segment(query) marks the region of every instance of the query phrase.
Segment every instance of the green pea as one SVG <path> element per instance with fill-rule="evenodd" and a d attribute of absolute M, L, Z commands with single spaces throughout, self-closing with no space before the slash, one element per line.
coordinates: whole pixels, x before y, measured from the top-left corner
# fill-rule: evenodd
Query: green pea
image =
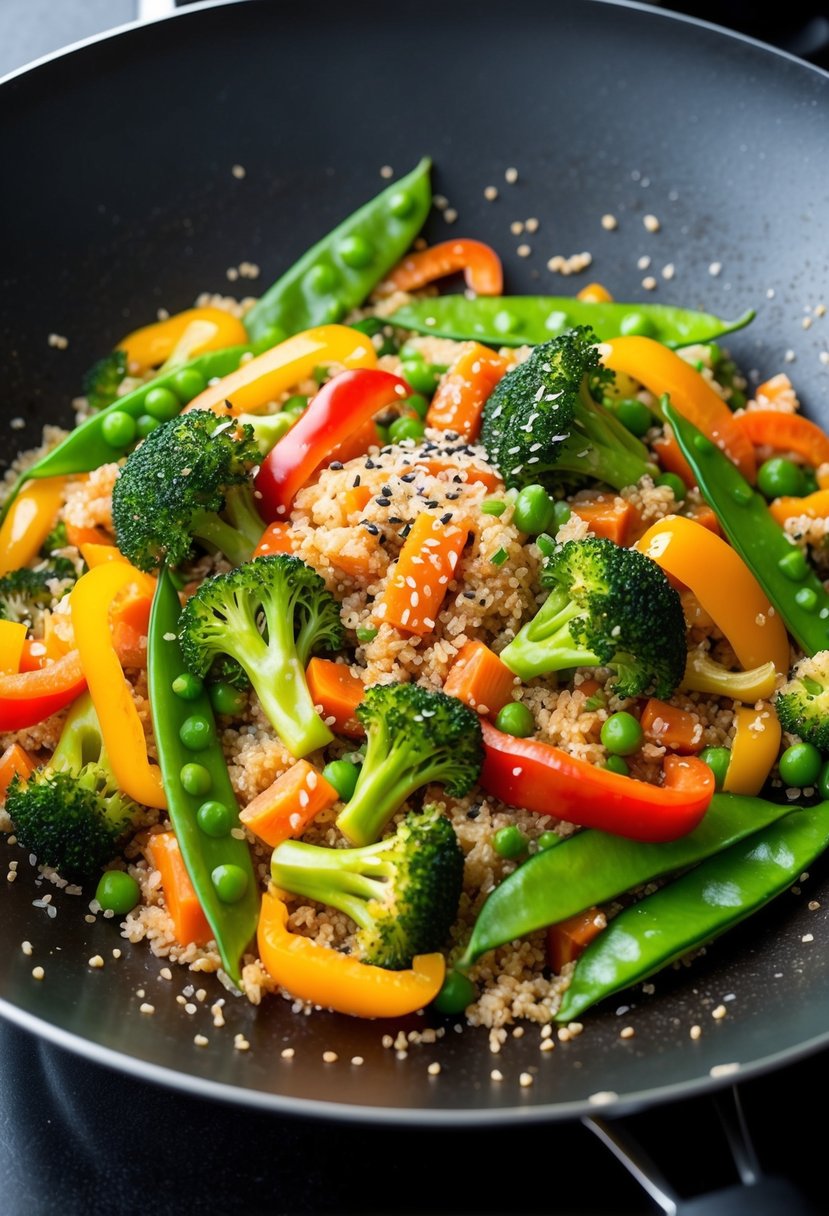
<path fill-rule="evenodd" d="M 674 497 L 677 502 L 682 502 L 685 498 L 687 494 L 687 488 L 681 477 L 674 473 L 669 472 L 661 475 L 655 480 L 655 485 L 668 487 L 672 490 Z"/>
<path fill-rule="evenodd" d="M 417 202 L 408 191 L 401 190 L 392 194 L 389 198 L 388 203 L 389 209 L 392 215 L 399 219 L 407 218 L 411 213 Z"/>
<path fill-rule="evenodd" d="M 370 264 L 375 253 L 372 246 L 367 239 L 357 234 L 353 234 L 344 238 L 338 246 L 337 251 L 343 262 L 352 269 L 364 268 Z"/>
<path fill-rule="evenodd" d="M 101 422 L 101 433 L 106 443 L 118 450 L 124 449 L 135 440 L 137 433 L 136 421 L 125 411 L 116 410 L 104 417 Z"/>
<path fill-rule="evenodd" d="M 793 548 L 778 561 L 778 566 L 786 577 L 795 582 L 801 581 L 807 576 L 809 568 L 803 552 L 797 548 Z"/>
<path fill-rule="evenodd" d="M 552 556 L 556 549 L 556 543 L 554 539 L 547 534 L 541 534 L 536 539 L 536 544 L 544 557 L 548 557 Z"/>
<path fill-rule="evenodd" d="M 218 839 L 227 836 L 234 824 L 234 817 L 229 807 L 220 801 L 210 800 L 201 804 L 196 813 L 196 820 L 202 831 L 209 837 Z"/>
<path fill-rule="evenodd" d="M 409 417 L 399 417 L 387 427 L 389 440 L 396 443 L 407 439 L 416 440 L 422 438 L 425 432 L 425 425 L 419 418 Z"/>
<path fill-rule="evenodd" d="M 745 394 L 742 390 L 732 387 L 728 402 L 731 409 L 735 410 L 743 408 L 745 406 L 747 399 Z"/>
<path fill-rule="evenodd" d="M 424 358 L 422 352 L 411 343 L 406 343 L 400 348 L 399 355 L 402 362 L 423 362 Z"/>
<path fill-rule="evenodd" d="M 145 411 L 154 418 L 161 422 L 170 420 L 178 414 L 181 408 L 181 403 L 175 393 L 168 388 L 158 386 L 149 390 L 144 399 Z"/>
<path fill-rule="evenodd" d="M 554 503 L 553 516 L 553 521 L 555 525 L 556 531 L 570 520 L 572 513 L 571 509 L 567 502 L 563 500 L 558 500 Z"/>
<path fill-rule="evenodd" d="M 106 871 L 101 877 L 96 888 L 95 898 L 104 911 L 111 911 L 118 915 L 125 915 L 138 905 L 140 901 L 140 888 L 138 882 L 128 873 L 118 870 Z"/>
<path fill-rule="evenodd" d="M 487 500 L 481 503 L 480 509 L 483 514 L 498 516 L 502 515 L 507 506 L 505 501 L 492 499 L 494 500 Z"/>
<path fill-rule="evenodd" d="M 814 469 L 806 467 L 802 469 L 804 478 L 804 495 L 812 494 L 819 488 L 816 475 Z"/>
<path fill-rule="evenodd" d="M 374 640 L 379 631 L 378 628 L 370 626 L 361 626 L 356 629 L 356 636 L 358 641 L 363 644 L 367 644 Z"/>
<path fill-rule="evenodd" d="M 546 851 L 555 847 L 562 842 L 562 837 L 553 831 L 545 831 L 539 837 L 537 841 L 537 846 L 539 851 Z"/>
<path fill-rule="evenodd" d="M 337 285 L 339 278 L 339 274 L 335 267 L 329 263 L 320 263 L 310 269 L 305 277 L 305 283 L 311 291 L 323 295 L 333 290 Z"/>
<path fill-rule="evenodd" d="M 822 799 L 829 799 L 829 761 L 826 761 L 821 768 L 818 779 L 818 793 Z"/>
<path fill-rule="evenodd" d="M 622 398 L 616 402 L 614 409 L 617 418 L 628 431 L 637 437 L 642 438 L 654 423 L 653 416 L 647 406 L 635 398 Z"/>
<path fill-rule="evenodd" d="M 802 467 L 791 460 L 781 457 L 774 457 L 762 463 L 757 473 L 757 487 L 768 500 L 784 496 L 801 497 L 806 493 L 806 480 Z"/>
<path fill-rule="evenodd" d="M 203 689 L 203 682 L 201 678 L 188 672 L 185 672 L 176 677 L 172 682 L 171 687 L 173 692 L 182 699 L 188 701 L 192 701 L 197 699 L 201 696 Z"/>
<path fill-rule="evenodd" d="M 186 764 L 181 768 L 179 776 L 182 787 L 185 792 L 193 796 L 202 797 L 208 794 L 212 787 L 212 779 L 209 772 L 203 765 L 191 762 Z"/>
<path fill-rule="evenodd" d="M 702 434 L 696 434 L 693 438 L 693 444 L 697 451 L 702 455 L 707 455 L 714 451 L 715 445 L 708 437 Z"/>
<path fill-rule="evenodd" d="M 474 984 L 467 977 L 457 970 L 449 969 L 446 974 L 443 984 L 438 994 L 433 1000 L 432 1005 L 438 1012 L 445 1014 L 460 1014 L 477 999 L 477 990 Z"/>
<path fill-rule="evenodd" d="M 233 864 L 223 864 L 214 868 L 211 875 L 212 883 L 221 902 L 227 904 L 233 904 L 239 902 L 244 896 L 248 887 L 248 875 L 240 866 Z"/>
<path fill-rule="evenodd" d="M 522 738 L 531 736 L 535 730 L 535 722 L 533 714 L 528 707 L 521 702 L 515 701 L 504 705 L 497 715 L 495 721 L 497 729 L 512 736 Z"/>
<path fill-rule="evenodd" d="M 513 521 L 520 531 L 533 535 L 548 531 L 555 519 L 555 504 L 545 489 L 540 485 L 528 485 L 520 491 L 515 502 Z"/>
<path fill-rule="evenodd" d="M 187 403 L 203 392 L 207 385 L 205 377 L 195 368 L 182 368 L 173 375 L 172 382 L 175 391 L 182 402 Z"/>
<path fill-rule="evenodd" d="M 145 438 L 162 424 L 150 414 L 146 413 L 139 416 L 136 422 L 136 426 L 138 437 Z"/>
<path fill-rule="evenodd" d="M 247 704 L 247 698 L 244 692 L 223 681 L 219 681 L 209 686 L 209 696 L 212 707 L 217 714 L 229 716 L 238 716 L 243 712 Z"/>
<path fill-rule="evenodd" d="M 603 723 L 600 734 L 601 742 L 611 754 L 619 756 L 626 756 L 631 754 L 639 748 L 642 742 L 643 734 L 639 721 L 632 715 L 625 711 L 619 711 L 610 715 L 607 720 Z"/>
<path fill-rule="evenodd" d="M 430 404 L 426 397 L 418 393 L 414 393 L 404 403 L 405 407 L 413 412 L 420 418 L 425 419 L 429 409 Z"/>
<path fill-rule="evenodd" d="M 528 844 L 527 838 L 516 824 L 505 826 L 497 830 L 493 837 L 493 846 L 497 854 L 506 859 L 516 859 L 527 852 Z"/>
<path fill-rule="evenodd" d="M 422 360 L 417 361 L 411 360 L 404 361 L 401 365 L 400 374 L 415 392 L 428 398 L 433 396 L 438 383 L 439 375 L 432 365 Z"/>
<path fill-rule="evenodd" d="M 797 605 L 807 612 L 814 612 L 817 610 L 819 601 L 817 592 L 812 587 L 802 587 L 795 593 L 794 600 Z"/>
<path fill-rule="evenodd" d="M 621 756 L 612 754 L 607 757 L 604 767 L 608 770 L 618 775 L 629 776 L 629 766 Z"/>
<path fill-rule="evenodd" d="M 329 378 L 329 368 L 323 365 L 320 365 L 313 368 L 312 373 L 312 378 L 318 386 L 323 386 Z"/>
<path fill-rule="evenodd" d="M 801 742 L 786 748 L 779 759 L 778 766 L 781 779 L 787 787 L 803 788 L 816 785 L 823 766 L 821 754 L 815 746 L 809 743 Z"/>
<path fill-rule="evenodd" d="M 336 791 L 342 801 L 348 802 L 354 794 L 361 767 L 346 760 L 336 760 L 327 764 L 322 772 L 323 776 Z"/>
<path fill-rule="evenodd" d="M 289 397 L 284 403 L 282 407 L 281 412 L 295 419 L 301 416 L 306 410 L 309 400 L 306 395 L 296 394 Z"/>
<path fill-rule="evenodd" d="M 632 311 L 621 320 L 619 327 L 621 334 L 625 336 L 637 336 L 656 337 L 656 326 L 646 314 L 636 311 Z"/>
<path fill-rule="evenodd" d="M 726 777 L 731 755 L 730 750 L 723 747 L 706 747 L 700 754 L 700 759 L 710 767 L 715 777 L 715 785 L 717 790 L 722 790 Z"/>
<path fill-rule="evenodd" d="M 198 714 L 193 714 L 184 720 L 179 730 L 179 736 L 182 743 L 189 751 L 200 751 L 206 749 L 213 741 L 213 726 L 205 716 Z"/>

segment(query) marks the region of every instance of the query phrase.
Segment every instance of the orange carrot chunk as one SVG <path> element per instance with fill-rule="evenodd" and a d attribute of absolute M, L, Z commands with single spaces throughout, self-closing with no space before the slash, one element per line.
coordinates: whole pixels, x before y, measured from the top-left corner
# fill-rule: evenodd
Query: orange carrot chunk
<path fill-rule="evenodd" d="M 303 758 L 297 762 L 247 805 L 240 815 L 241 822 L 268 846 L 274 847 L 288 838 L 300 836 L 309 824 L 320 812 L 333 806 L 338 800 L 338 793 L 316 768 Z"/>
<path fill-rule="evenodd" d="M 467 484 L 481 483 L 491 492 L 502 488 L 503 484 L 501 480 L 493 471 L 468 464 L 463 471 L 459 470 L 457 464 L 450 460 L 434 459 L 418 460 L 412 471 L 423 470 L 435 476 L 447 471 L 453 474 L 465 471 Z"/>
<path fill-rule="evenodd" d="M 664 746 L 669 750 L 684 755 L 689 755 L 700 752 L 704 746 L 702 724 L 696 715 L 677 708 L 652 697 L 646 704 L 641 715 L 640 722 L 644 737 L 647 741 Z"/>
<path fill-rule="evenodd" d="M 389 575 L 383 597 L 375 612 L 376 617 L 402 631 L 422 636 L 432 632 L 450 580 L 454 577 L 461 554 L 467 542 L 468 530 L 466 523 L 458 523 L 453 519 L 443 525 L 441 518 L 422 512 L 417 518 L 404 544 L 395 567 Z"/>
<path fill-rule="evenodd" d="M 547 928 L 547 956 L 549 965 L 555 974 L 560 974 L 566 964 L 573 962 L 579 957 L 590 943 L 606 926 L 606 917 L 598 907 L 591 907 Z"/>
<path fill-rule="evenodd" d="M 640 515 L 632 503 L 621 499 L 605 499 L 591 502 L 579 502 L 570 505 L 572 512 L 587 523 L 590 533 L 595 536 L 611 540 L 620 545 L 627 547 L 631 530 L 638 521 Z"/>
<path fill-rule="evenodd" d="M 269 525 L 265 530 L 253 554 L 254 558 L 262 556 L 277 554 L 285 554 L 290 555 L 295 552 L 295 539 L 291 524 L 284 521 L 278 521 Z"/>
<path fill-rule="evenodd" d="M 25 782 L 34 770 L 35 764 L 29 755 L 19 743 L 13 742 L 0 756 L 0 801 L 4 801 L 9 786 L 14 776 L 19 775 Z"/>
<path fill-rule="evenodd" d="M 348 489 L 343 496 L 343 505 L 345 514 L 349 515 L 361 512 L 367 504 L 371 498 L 371 492 L 367 486 L 359 485 Z"/>
<path fill-rule="evenodd" d="M 443 689 L 446 694 L 456 697 L 478 713 L 494 716 L 510 701 L 515 682 L 515 676 L 492 650 L 482 642 L 477 640 L 468 642 L 463 646 L 451 668 Z"/>
<path fill-rule="evenodd" d="M 364 697 L 364 685 L 359 679 L 353 676 L 347 665 L 314 656 L 306 668 L 306 679 L 314 704 L 322 706 L 323 717 L 335 733 L 352 738 L 360 738 L 366 733 L 354 714 Z"/>
<path fill-rule="evenodd" d="M 161 873 L 161 884 L 167 908 L 173 921 L 176 938 L 181 945 L 192 943 L 203 945 L 210 941 L 213 935 L 186 869 L 177 839 L 173 832 L 163 832 L 151 835 L 147 847 L 147 852 L 151 865 Z"/>
<path fill-rule="evenodd" d="M 470 342 L 441 378 L 426 417 L 427 424 L 436 429 L 453 431 L 468 441 L 476 439 L 479 434 L 484 405 L 508 366 L 507 360 L 480 343 Z"/>
<path fill-rule="evenodd" d="M 671 428 L 666 426 L 662 435 L 653 441 L 652 446 L 662 470 L 679 476 L 686 486 L 690 489 L 696 484 L 696 479 L 678 444 Z"/>
<path fill-rule="evenodd" d="M 712 508 L 706 504 L 702 504 L 694 507 L 688 515 L 697 523 L 704 527 L 718 536 L 722 536 L 722 531 L 718 518 Z"/>

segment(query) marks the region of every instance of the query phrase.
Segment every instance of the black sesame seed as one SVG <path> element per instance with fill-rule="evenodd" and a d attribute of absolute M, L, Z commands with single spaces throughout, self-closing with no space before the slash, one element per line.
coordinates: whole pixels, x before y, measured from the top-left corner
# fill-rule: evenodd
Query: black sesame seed
<path fill-rule="evenodd" d="M 425 507 L 433 509 L 438 507 L 438 500 L 430 500 L 425 503 Z"/>
<path fill-rule="evenodd" d="M 358 487 L 361 483 L 361 478 L 359 474 L 354 476 L 353 484 L 352 482 L 353 487 Z"/>
<path fill-rule="evenodd" d="M 387 485 L 384 485 L 381 491 L 382 495 L 389 497 L 391 496 L 393 492 L 391 487 Z"/>
<path fill-rule="evenodd" d="M 463 596 L 470 600 L 474 600 L 476 597 L 476 592 L 469 590 L 463 592 Z"/>
<path fill-rule="evenodd" d="M 401 517 L 393 516 L 389 516 L 387 521 L 391 524 L 395 525 L 404 523 L 404 521 Z"/>
<path fill-rule="evenodd" d="M 411 530 L 412 526 L 409 522 L 401 530 L 399 534 L 402 539 L 405 539 L 409 534 Z"/>
<path fill-rule="evenodd" d="M 447 512 L 440 517 L 440 523 L 444 525 L 448 524 L 451 520 L 453 516 L 453 512 Z"/>
<path fill-rule="evenodd" d="M 390 506 L 391 498 L 381 496 L 376 498 L 375 501 L 376 504 L 382 507 L 386 507 Z"/>
<path fill-rule="evenodd" d="M 367 457 L 364 463 L 364 467 L 368 470 L 371 470 L 377 467 L 371 458 Z"/>
<path fill-rule="evenodd" d="M 409 483 L 414 482 L 416 475 L 415 473 L 409 473 L 401 476 L 400 479 L 402 482 Z"/>
<path fill-rule="evenodd" d="M 379 528 L 374 524 L 365 520 L 361 520 L 360 523 L 370 535 L 379 536 L 380 532 Z"/>
<path fill-rule="evenodd" d="M 343 463 L 339 461 L 332 461 L 329 465 L 329 469 L 340 471 L 343 467 Z"/>

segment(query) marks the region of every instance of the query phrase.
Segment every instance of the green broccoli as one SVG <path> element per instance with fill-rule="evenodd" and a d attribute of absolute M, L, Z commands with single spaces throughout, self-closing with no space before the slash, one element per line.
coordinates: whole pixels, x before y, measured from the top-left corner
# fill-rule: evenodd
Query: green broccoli
<path fill-rule="evenodd" d="M 366 845 L 376 840 L 394 814 L 415 791 L 432 782 L 441 782 L 450 796 L 461 797 L 469 791 L 477 779 L 483 759 L 482 733 L 478 716 L 456 698 L 412 684 L 394 683 L 369 687 L 355 713 L 367 732 L 365 757 L 352 798 L 337 819 L 337 826 L 354 845 Z"/>
<path fill-rule="evenodd" d="M 111 403 L 118 395 L 118 390 L 127 373 L 127 359 L 125 350 L 115 349 L 92 365 L 82 379 L 82 390 L 91 411 L 99 411 Z"/>
<path fill-rule="evenodd" d="M 295 418 L 286 413 L 278 412 L 276 413 L 259 415 L 246 413 L 238 415 L 236 420 L 238 425 L 249 426 L 256 442 L 261 456 L 266 456 L 280 439 L 284 436 L 294 423 Z"/>
<path fill-rule="evenodd" d="M 55 525 L 47 536 L 42 545 L 40 551 L 42 557 L 47 558 L 53 555 L 56 550 L 61 550 L 69 546 L 66 523 L 62 520 L 58 520 Z"/>
<path fill-rule="evenodd" d="M 803 658 L 794 666 L 788 680 L 774 696 L 774 702 L 778 718 L 784 730 L 815 746 L 823 753 L 829 753 L 829 650 L 823 650 L 810 657 Z"/>
<path fill-rule="evenodd" d="M 206 676 L 217 659 L 227 655 L 243 668 L 259 698 L 264 713 L 289 750 L 298 758 L 331 742 L 333 737 L 316 711 L 304 675 L 311 654 L 318 649 L 338 649 L 345 638 L 337 601 L 327 590 L 320 575 L 294 555 L 268 555 L 246 563 L 227 573 L 205 581 L 183 608 L 180 625 L 180 640 L 186 664 L 195 675 Z"/>
<path fill-rule="evenodd" d="M 148 573 L 165 562 L 175 568 L 189 556 L 195 539 L 218 549 L 235 565 L 249 559 L 266 527 L 256 508 L 250 477 L 262 458 L 250 426 L 239 427 L 234 419 L 221 419 L 211 411 L 192 410 L 157 427 L 128 457 L 113 490 L 112 509 L 118 547 L 132 563 Z"/>
<path fill-rule="evenodd" d="M 274 849 L 270 874 L 277 887 L 344 911 L 359 927 L 354 941 L 360 961 L 397 971 L 410 966 L 414 956 L 440 950 L 456 917 L 462 887 L 464 856 L 451 823 L 435 806 L 407 815 L 394 834 L 363 848 L 334 849 L 287 840 Z"/>
<path fill-rule="evenodd" d="M 136 803 L 119 791 L 103 745 L 99 722 L 90 696 L 86 692 L 75 702 L 67 718 L 57 747 L 48 765 L 38 769 L 25 781 L 15 775 L 7 792 L 6 809 L 12 821 L 16 835 L 25 848 L 36 856 L 39 864 L 55 867 L 66 880 L 82 882 L 93 878 L 118 854 L 121 841 L 137 819 L 140 809 Z"/>
<path fill-rule="evenodd" d="M 581 666 L 608 666 L 616 670 L 615 691 L 626 698 L 649 692 L 663 698 L 670 696 L 683 678 L 687 655 L 685 623 L 679 596 L 655 561 L 634 549 L 626 549 L 607 539 L 589 538 L 560 545 L 542 566 L 541 583 L 552 591 L 538 612 L 501 654 L 501 660 L 524 680 L 555 671 Z"/>
<path fill-rule="evenodd" d="M 645 474 L 657 472 L 644 445 L 592 396 L 613 379 L 613 373 L 600 365 L 596 336 L 588 326 L 578 326 L 535 348 L 529 358 L 502 377 L 485 404 L 481 439 L 488 455 L 510 488 L 539 483 L 552 491 L 566 482 L 599 481 L 618 489 L 638 482 Z"/>
<path fill-rule="evenodd" d="M 45 609 L 49 609 L 56 600 L 60 599 L 77 579 L 77 571 L 73 562 L 66 557 L 56 556 L 34 568 L 25 567 L 11 571 L 0 577 L 0 619 L 22 622 L 31 627 Z"/>

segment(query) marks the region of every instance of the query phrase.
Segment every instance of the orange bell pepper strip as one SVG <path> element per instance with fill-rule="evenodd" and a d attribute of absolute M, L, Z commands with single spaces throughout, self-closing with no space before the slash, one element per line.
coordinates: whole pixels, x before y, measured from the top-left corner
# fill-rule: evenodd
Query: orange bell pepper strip
<path fill-rule="evenodd" d="M 358 331 L 342 325 L 326 325 L 301 332 L 245 363 L 214 385 L 210 385 L 187 405 L 184 412 L 194 409 L 226 411 L 228 405 L 233 416 L 247 412 L 255 413 L 310 375 L 318 365 L 340 364 L 348 370 L 376 367 L 377 357 L 370 338 Z"/>
<path fill-rule="evenodd" d="M 366 731 L 355 715 L 356 708 L 362 702 L 365 692 L 363 682 L 352 675 L 347 665 L 318 657 L 312 657 L 306 668 L 306 681 L 314 704 L 322 706 L 322 715 L 327 724 L 331 718 L 330 726 L 335 733 L 352 738 L 362 738 Z"/>
<path fill-rule="evenodd" d="M 85 690 L 87 683 L 78 650 L 73 650 L 54 662 L 35 670 L 8 675 L 0 675 L 0 732 L 9 732 L 24 729 L 36 724 L 69 705 Z"/>
<path fill-rule="evenodd" d="M 27 780 L 36 767 L 34 761 L 19 743 L 13 742 L 3 753 L 0 757 L 0 802 L 4 801 L 10 784 L 14 777 L 19 776 L 23 781 Z"/>
<path fill-rule="evenodd" d="M 511 701 L 516 682 L 515 675 L 490 648 L 478 639 L 465 643 L 459 652 L 450 670 L 443 688 L 444 693 L 457 698 L 481 715 L 494 716 Z"/>
<path fill-rule="evenodd" d="M 301 835 L 317 815 L 335 805 L 339 799 L 339 794 L 320 772 L 305 759 L 300 759 L 255 798 L 240 812 L 240 822 L 270 847 L 275 847 L 284 840 Z"/>
<path fill-rule="evenodd" d="M 443 242 L 428 248 L 408 254 L 390 273 L 382 290 L 414 291 L 438 279 L 463 270 L 467 287 L 479 295 L 497 296 L 503 293 L 503 273 L 500 259 L 492 248 L 480 241 L 469 239 L 459 239 Z"/>
<path fill-rule="evenodd" d="M 284 902 L 271 890 L 263 896 L 257 938 L 261 961 L 269 975 L 293 997 L 348 1015 L 366 1018 L 395 1018 L 414 1012 L 431 1002 L 440 990 L 445 976 L 445 959 L 438 953 L 416 956 L 409 970 L 394 971 L 363 963 L 353 956 L 345 955 L 288 930 L 288 910 Z"/>
<path fill-rule="evenodd" d="M 770 447 L 776 450 L 795 453 L 815 468 L 829 461 L 829 437 L 822 428 L 801 415 L 774 410 L 758 410 L 747 411 L 734 417 L 734 423 L 753 445 Z"/>
<path fill-rule="evenodd" d="M 161 886 L 168 911 L 173 921 L 176 938 L 181 945 L 195 944 L 204 945 L 212 939 L 213 933 L 188 875 L 177 839 L 173 832 L 161 832 L 150 836 L 146 849 L 151 865 L 161 873 Z"/>
<path fill-rule="evenodd" d="M 68 543 L 82 550 L 84 546 L 100 546 L 114 548 L 111 535 L 107 535 L 103 530 L 97 527 L 82 527 L 66 522 L 66 534 Z"/>
<path fill-rule="evenodd" d="M 400 552 L 396 565 L 389 574 L 383 596 L 374 611 L 374 617 L 404 632 L 424 636 L 435 629 L 437 615 L 445 597 L 449 581 L 454 578 L 460 558 L 468 538 L 468 528 L 465 522 L 450 521 L 444 525 L 439 517 L 425 512 L 419 514 Z"/>
<path fill-rule="evenodd" d="M 26 638 L 27 628 L 23 623 L 0 619 L 0 674 L 14 674 L 20 671 Z"/>
<path fill-rule="evenodd" d="M 786 521 L 791 518 L 807 517 L 811 519 L 824 519 L 829 518 L 829 489 L 821 489 L 811 494 L 801 497 L 786 496 L 775 499 L 769 505 L 769 510 L 779 525 L 784 526 Z"/>
<path fill-rule="evenodd" d="M 70 594 L 70 610 L 76 642 L 96 712 L 100 721 L 104 743 L 115 777 L 120 788 L 137 802 L 150 807 L 166 809 L 167 804 L 158 767 L 149 763 L 143 726 L 114 646 L 110 623 L 110 610 L 114 600 L 136 584 L 136 572 L 127 562 L 110 561 L 90 570 L 78 580 Z"/>
<path fill-rule="evenodd" d="M 663 570 L 690 588 L 703 608 L 717 624 L 730 643 L 742 667 L 749 670 L 771 661 L 779 673 L 787 671 L 789 663 L 789 643 L 785 626 L 747 565 L 728 543 L 695 521 L 681 516 L 668 516 L 650 527 L 634 546 L 661 566 Z"/>
<path fill-rule="evenodd" d="M 640 336 L 624 336 L 602 343 L 604 364 L 612 370 L 630 376 L 643 385 L 658 398 L 667 392 L 674 407 L 726 453 L 751 483 L 756 479 L 756 461 L 753 444 L 728 407 L 698 371 L 674 352 L 653 339 Z"/>
<path fill-rule="evenodd" d="M 768 703 L 763 703 L 760 709 L 740 705 L 735 714 L 735 733 L 731 746 L 731 755 L 722 788 L 729 793 L 753 796 L 759 793 L 765 783 L 778 756 L 782 734 L 781 727 L 773 707 Z"/>
<path fill-rule="evenodd" d="M 27 565 L 34 559 L 53 527 L 59 510 L 64 500 L 64 489 L 67 479 L 62 476 L 32 481 L 24 486 L 11 504 L 0 528 L 0 576 Z"/>
<path fill-rule="evenodd" d="M 478 342 L 469 342 L 440 379 L 426 416 L 427 425 L 436 429 L 454 432 L 467 441 L 475 441 L 480 431 L 484 407 L 495 386 L 504 375 L 509 361 Z"/>
<path fill-rule="evenodd" d="M 185 310 L 166 319 L 137 329 L 122 339 L 116 349 L 125 351 L 128 371 L 132 375 L 142 375 L 169 360 L 184 362 L 206 352 L 249 343 L 247 332 L 241 321 L 222 309 L 207 307 Z"/>

